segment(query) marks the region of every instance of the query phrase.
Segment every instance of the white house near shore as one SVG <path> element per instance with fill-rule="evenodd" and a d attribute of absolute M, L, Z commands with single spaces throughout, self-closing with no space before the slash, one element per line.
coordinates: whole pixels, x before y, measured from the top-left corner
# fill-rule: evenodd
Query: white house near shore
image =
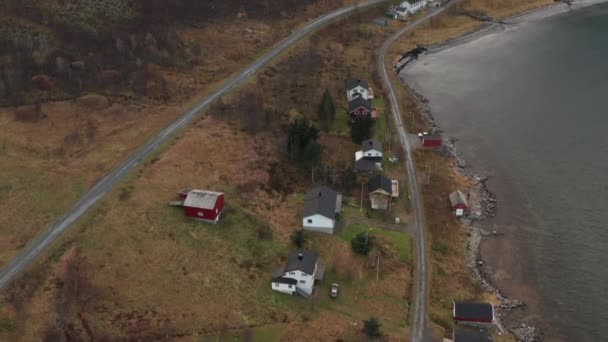
<path fill-rule="evenodd" d="M 423 8 L 426 7 L 428 1 L 426 0 L 407 0 L 409 1 L 404 1 L 395 9 L 395 13 L 399 16 L 406 16 L 415 14 L 417 12 Z"/>
<path fill-rule="evenodd" d="M 342 195 L 339 193 L 325 186 L 320 186 L 307 191 L 305 198 L 303 217 L 303 230 L 333 234 L 336 222 L 336 217 L 341 209 Z"/>
<path fill-rule="evenodd" d="M 317 253 L 312 251 L 305 251 L 294 251 L 288 257 L 287 264 L 273 272 L 272 283 L 272 289 L 276 291 L 292 295 L 297 294 L 307 297 L 311 297 L 316 280 L 321 281 L 324 273 L 325 267 L 320 261 Z"/>

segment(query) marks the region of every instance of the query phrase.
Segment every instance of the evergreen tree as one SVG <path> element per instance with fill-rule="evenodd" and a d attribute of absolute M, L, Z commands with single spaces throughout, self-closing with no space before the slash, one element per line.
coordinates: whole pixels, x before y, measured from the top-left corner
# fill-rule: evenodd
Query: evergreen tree
<path fill-rule="evenodd" d="M 376 318 L 372 317 L 371 318 L 365 321 L 364 320 L 363 333 L 366 335 L 372 340 L 380 337 L 381 335 L 380 328 L 380 324 Z"/>
<path fill-rule="evenodd" d="M 353 121 L 351 125 L 351 138 L 354 143 L 361 144 L 365 140 L 371 138 L 371 128 L 373 124 L 373 120 L 372 120 L 370 115 L 364 115 L 360 116 L 356 116 Z"/>
<path fill-rule="evenodd" d="M 324 93 L 320 104 L 317 111 L 321 124 L 322 129 L 325 131 L 329 131 L 332 123 L 335 118 L 336 110 L 333 99 L 331 95 L 327 89 L 326 89 Z"/>
<path fill-rule="evenodd" d="M 372 242 L 368 232 L 361 232 L 354 237 L 351 241 L 351 246 L 354 252 L 358 254 L 365 255 L 369 253 L 372 248 Z"/>
<path fill-rule="evenodd" d="M 292 241 L 296 247 L 301 248 L 302 248 L 306 240 L 304 235 L 304 231 L 300 229 L 301 230 L 297 230 L 292 236 Z"/>
<path fill-rule="evenodd" d="M 311 165 L 317 163 L 320 159 L 322 147 L 317 141 L 319 137 L 319 130 L 305 117 L 301 117 L 292 122 L 288 131 L 288 151 L 292 159 Z"/>

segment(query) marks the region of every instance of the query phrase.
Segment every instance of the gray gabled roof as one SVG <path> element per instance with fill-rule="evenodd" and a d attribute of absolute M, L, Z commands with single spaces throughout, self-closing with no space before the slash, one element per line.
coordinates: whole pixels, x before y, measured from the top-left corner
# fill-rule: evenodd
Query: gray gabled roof
<path fill-rule="evenodd" d="M 360 96 L 355 98 L 349 102 L 349 112 L 360 107 L 364 107 L 366 109 L 371 112 L 371 109 L 370 102 L 362 97 L 361 98 Z"/>
<path fill-rule="evenodd" d="M 349 91 L 353 89 L 358 86 L 360 86 L 366 89 L 369 89 L 369 86 L 367 81 L 366 80 L 358 79 L 349 79 L 347 80 L 346 81 L 346 87 Z"/>
<path fill-rule="evenodd" d="M 480 302 L 476 303 L 470 302 L 454 302 L 453 311 L 454 318 L 465 320 L 472 320 L 474 321 L 481 320 L 494 321 L 494 312 L 493 307 L 490 303 Z"/>
<path fill-rule="evenodd" d="M 308 190 L 305 196 L 305 199 L 303 217 L 307 217 L 313 215 L 318 214 L 331 219 L 335 219 L 338 198 L 339 194 L 335 191 L 325 186 L 321 186 Z"/>
<path fill-rule="evenodd" d="M 287 264 L 285 268 L 285 272 L 288 272 L 298 270 L 306 273 L 310 275 L 314 274 L 315 266 L 319 258 L 317 253 L 313 251 L 304 250 L 300 251 L 295 251 L 291 253 L 288 257 Z"/>
<path fill-rule="evenodd" d="M 286 284 L 292 285 L 296 285 L 297 284 L 297 280 L 295 279 L 283 277 L 275 277 L 277 278 L 272 278 L 272 282 Z"/>
<path fill-rule="evenodd" d="M 468 203 L 466 198 L 464 194 L 459 190 L 455 192 L 454 192 L 449 195 L 450 203 L 451 201 L 451 206 L 453 207 L 459 204 L 463 204 L 468 207 Z"/>
<path fill-rule="evenodd" d="M 493 342 L 492 338 L 487 332 L 476 329 L 471 329 L 457 328 L 453 334 L 453 342 Z"/>
<path fill-rule="evenodd" d="M 370 150 L 375 150 L 381 152 L 382 152 L 382 144 L 380 141 L 373 139 L 368 139 L 362 142 L 362 152 L 366 152 Z"/>
<path fill-rule="evenodd" d="M 373 177 L 368 181 L 368 192 L 370 193 L 381 189 L 382 190 L 386 191 L 388 194 L 392 194 L 392 181 L 388 178 L 382 175 L 377 175 Z"/>
<path fill-rule="evenodd" d="M 373 172 L 380 171 L 380 169 L 376 163 L 382 160 L 379 158 L 365 158 L 363 157 L 356 161 L 355 166 L 355 170 L 359 172 Z"/>

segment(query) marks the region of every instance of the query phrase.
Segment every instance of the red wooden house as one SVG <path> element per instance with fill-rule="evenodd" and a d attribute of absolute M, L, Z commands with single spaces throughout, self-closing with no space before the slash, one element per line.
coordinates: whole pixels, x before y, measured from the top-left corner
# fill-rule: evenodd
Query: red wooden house
<path fill-rule="evenodd" d="M 365 116 L 363 115 L 371 116 L 372 112 L 371 105 L 370 107 L 370 102 L 362 97 L 357 97 L 349 102 L 349 107 L 348 112 L 351 122 L 355 120 L 353 119 L 358 116 Z"/>
<path fill-rule="evenodd" d="M 459 323 L 480 324 L 492 324 L 495 319 L 494 313 L 494 309 L 492 305 L 488 303 L 475 303 L 457 302 L 453 302 L 453 317 L 455 321 Z"/>
<path fill-rule="evenodd" d="M 452 210 L 458 218 L 459 217 L 464 216 L 469 210 L 467 198 L 465 196 L 459 189 L 449 195 L 449 198 Z"/>
<path fill-rule="evenodd" d="M 423 135 L 421 139 L 422 139 L 422 145 L 425 147 L 430 147 L 434 148 L 443 146 L 443 141 L 441 136 Z"/>
<path fill-rule="evenodd" d="M 183 204 L 184 212 L 186 216 L 212 223 L 217 223 L 224 207 L 224 194 L 220 192 L 209 191 L 205 190 L 186 190 L 179 193 L 180 198 L 184 200 Z"/>

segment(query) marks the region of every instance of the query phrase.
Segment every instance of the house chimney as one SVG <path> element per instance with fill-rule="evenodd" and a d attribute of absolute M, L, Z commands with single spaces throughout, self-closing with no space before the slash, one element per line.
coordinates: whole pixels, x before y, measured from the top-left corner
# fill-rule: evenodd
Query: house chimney
<path fill-rule="evenodd" d="M 298 260 L 301 260 L 299 261 L 303 260 L 303 253 L 299 253 L 298 256 Z"/>

